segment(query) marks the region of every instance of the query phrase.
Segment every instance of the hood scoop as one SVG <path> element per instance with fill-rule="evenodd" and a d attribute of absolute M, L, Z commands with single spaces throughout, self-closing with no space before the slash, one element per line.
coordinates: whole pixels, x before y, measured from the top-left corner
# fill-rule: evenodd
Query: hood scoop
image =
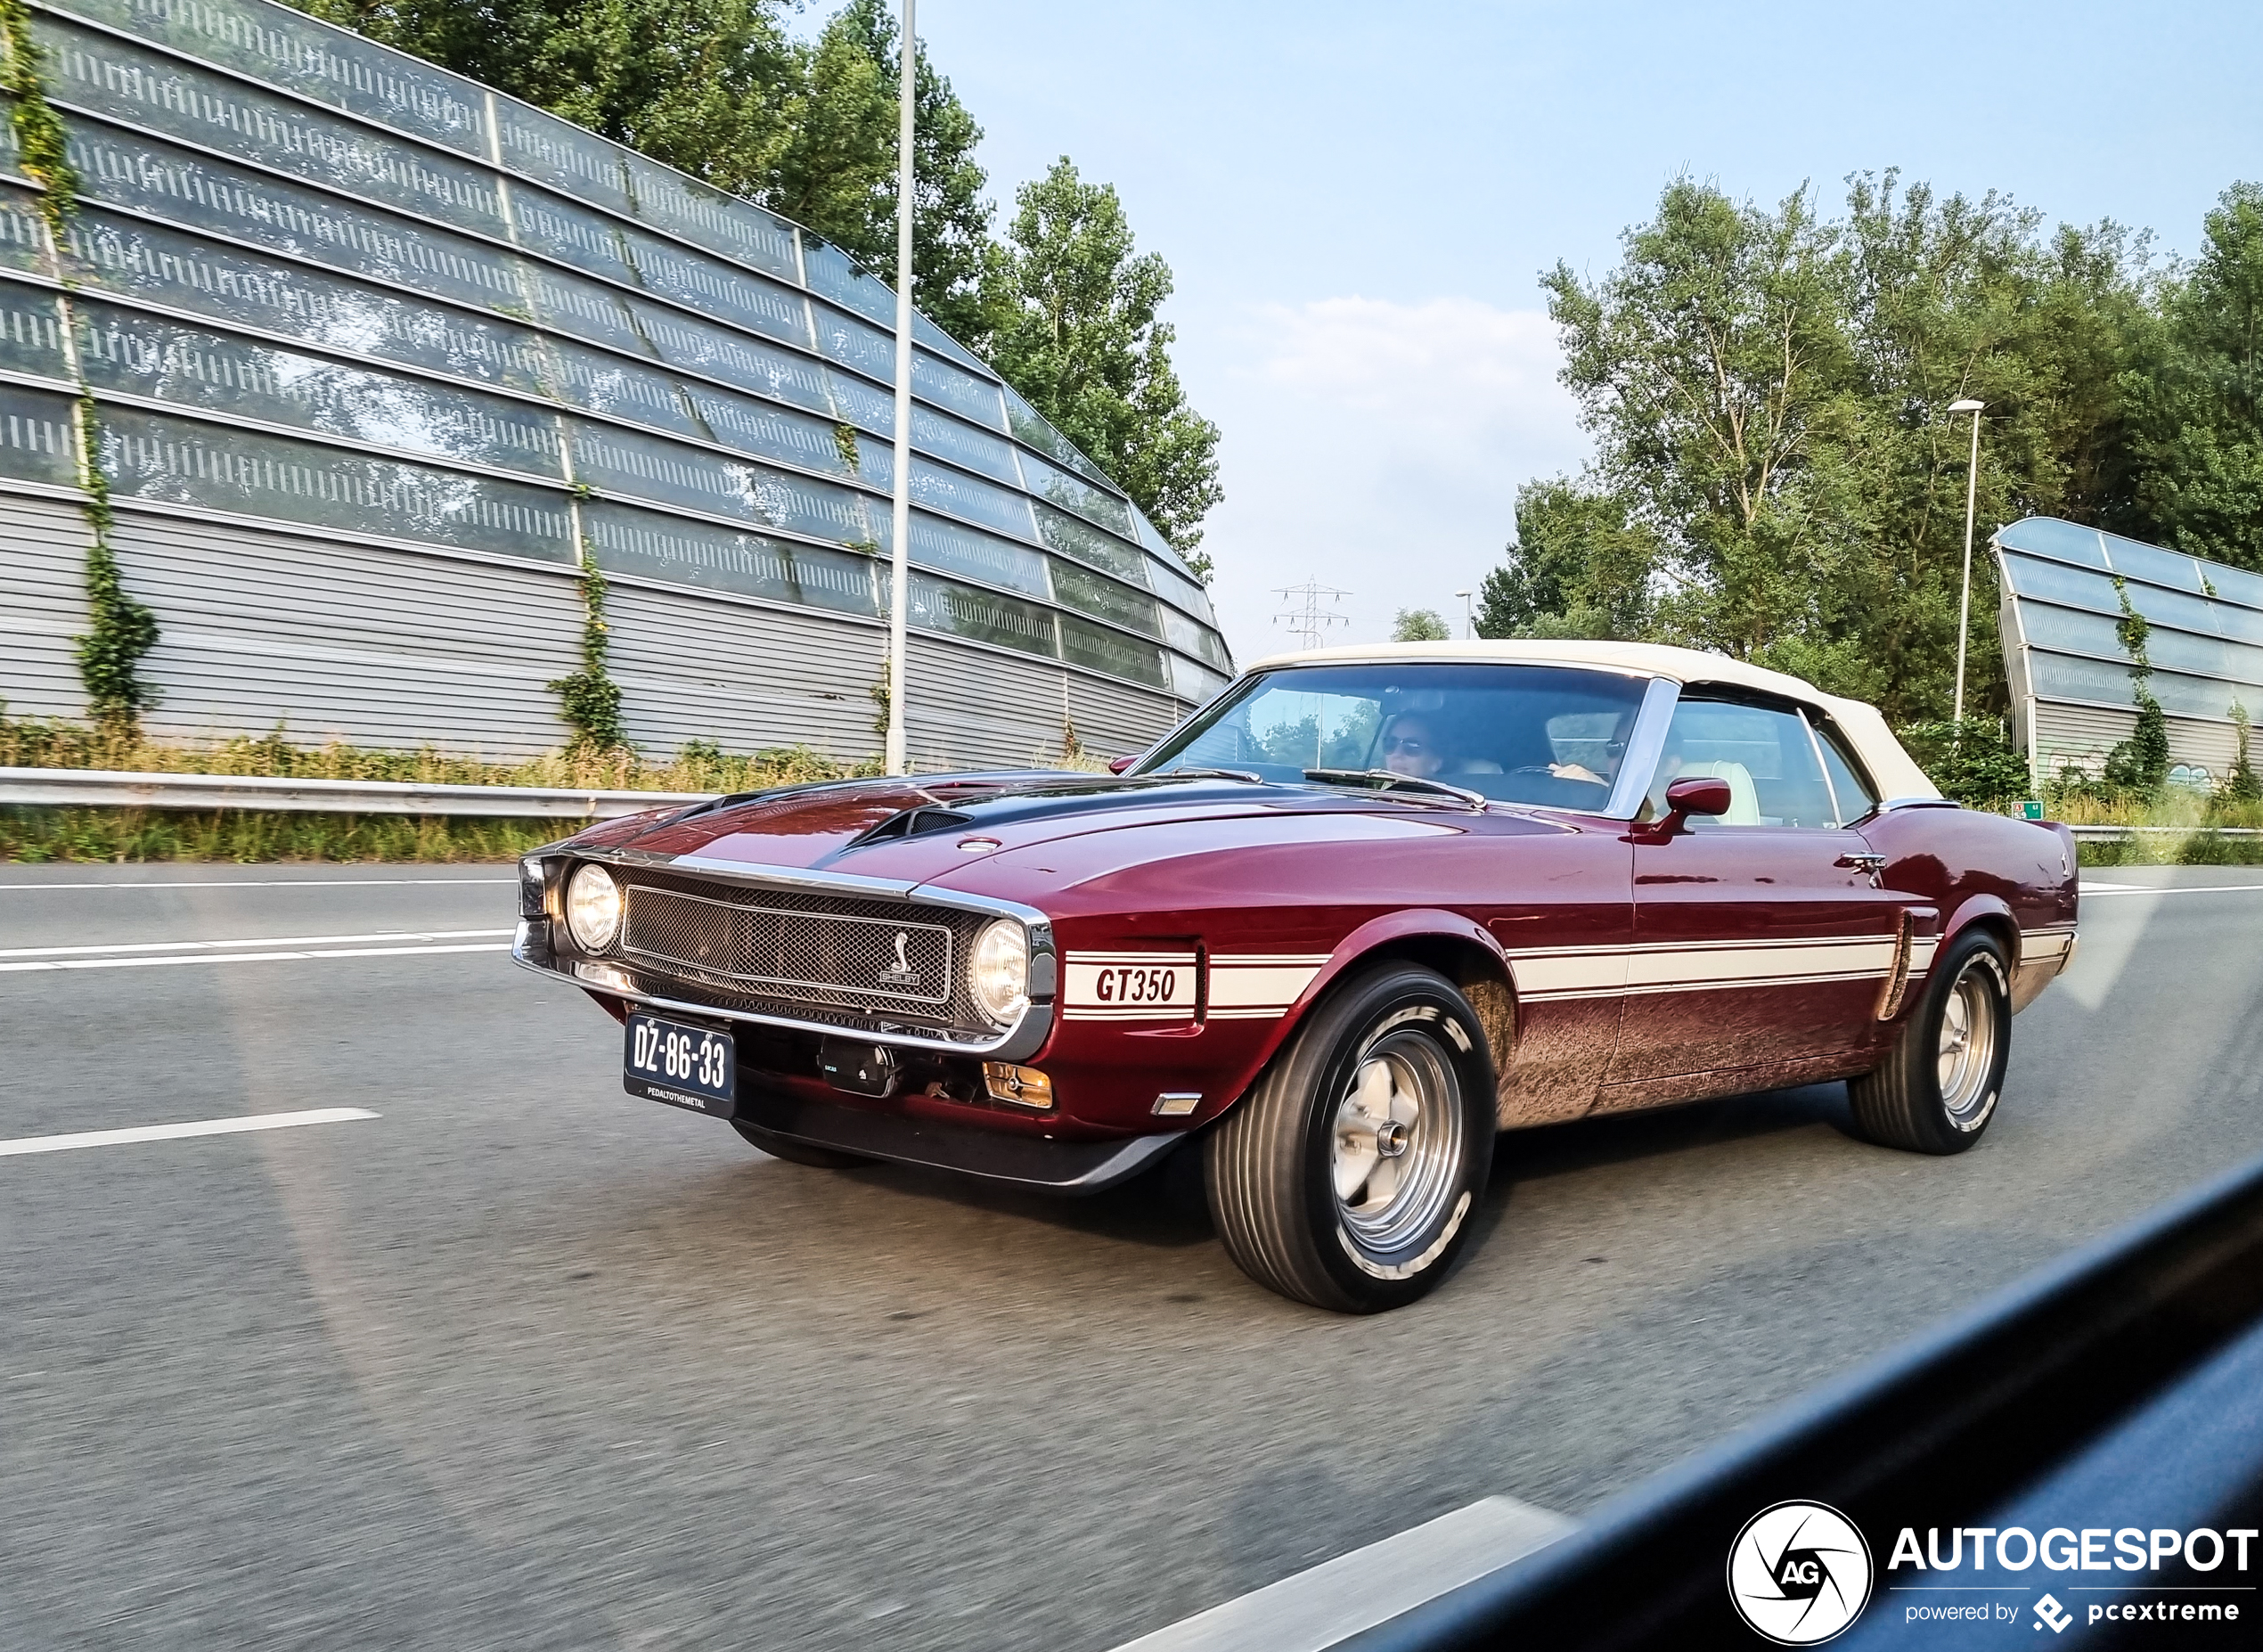
<path fill-rule="evenodd" d="M 972 816 L 953 809 L 923 804 L 895 814 L 862 832 L 846 846 L 853 849 L 878 842 L 916 837 L 936 831 L 965 828 L 975 823 Z"/>

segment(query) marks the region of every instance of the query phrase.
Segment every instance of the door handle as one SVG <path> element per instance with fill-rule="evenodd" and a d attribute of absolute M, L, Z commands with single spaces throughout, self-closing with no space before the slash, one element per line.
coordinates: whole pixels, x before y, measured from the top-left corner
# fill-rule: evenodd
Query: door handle
<path fill-rule="evenodd" d="M 1874 887 L 1881 887 L 1882 874 L 1887 864 L 1887 858 L 1883 854 L 1867 852 L 1851 852 L 1839 856 L 1833 863 L 1837 867 L 1856 871 L 1868 877 Z"/>

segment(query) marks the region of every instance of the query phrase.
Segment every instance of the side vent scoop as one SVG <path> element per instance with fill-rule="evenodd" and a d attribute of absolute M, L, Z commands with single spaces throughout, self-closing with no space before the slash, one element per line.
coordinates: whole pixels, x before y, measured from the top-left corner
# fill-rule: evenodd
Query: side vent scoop
<path fill-rule="evenodd" d="M 855 838 L 847 846 L 854 847 L 888 839 L 909 838 L 935 831 L 964 828 L 973 823 L 973 816 L 956 811 L 932 806 L 919 806 L 901 812 L 880 822 Z"/>

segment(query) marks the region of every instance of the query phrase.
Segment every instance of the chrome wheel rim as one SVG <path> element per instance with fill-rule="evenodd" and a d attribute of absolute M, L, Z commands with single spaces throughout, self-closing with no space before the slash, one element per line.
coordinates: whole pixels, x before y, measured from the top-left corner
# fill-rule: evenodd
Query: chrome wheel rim
<path fill-rule="evenodd" d="M 1456 1186 L 1464 1125 L 1456 1069 L 1434 1040 L 1411 1030 L 1386 1032 L 1364 1049 L 1334 1113 L 1329 1167 L 1331 1186 L 1344 1230 L 1368 1250 L 1385 1254 L 1400 1249 L 1430 1230 L 1446 1210 Z"/>
<path fill-rule="evenodd" d="M 1973 1130 L 1984 1117 L 1993 1098 L 1992 1076 L 1999 1034 L 1997 1000 L 1991 989 L 1983 961 L 1974 958 L 1959 976 L 1944 1003 L 1937 1045 L 1937 1077 L 1941 1101 L 1951 1123 L 1961 1130 Z"/>

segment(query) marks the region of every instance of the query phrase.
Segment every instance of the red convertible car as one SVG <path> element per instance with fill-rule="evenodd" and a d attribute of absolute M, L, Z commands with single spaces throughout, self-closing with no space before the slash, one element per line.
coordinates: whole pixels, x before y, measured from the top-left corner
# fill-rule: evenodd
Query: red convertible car
<path fill-rule="evenodd" d="M 1875 1142 L 1937 1155 L 1970 1148 L 1997 1109 L 2014 1016 L 2064 967 L 2075 946 L 2076 850 L 2066 829 L 1965 810 L 1941 798 L 1872 709 L 1766 670 L 1687 650 L 1630 643 L 1468 642 L 1318 650 L 1265 661 L 1120 773 L 968 773 L 792 786 L 602 823 L 524 860 L 518 962 L 584 989 L 625 1026 L 625 1084 L 634 1094 L 714 1115 L 771 1155 L 822 1167 L 886 1159 L 1073 1192 L 1109 1186 L 1182 1145 L 1201 1151 L 1216 1228 L 1239 1266 L 1276 1291 L 1332 1310 L 1373 1312 L 1418 1298 L 1450 1267 L 1483 1196 L 1498 1131 L 1821 1080 L 1847 1079 L 1856 1127 Z"/>

